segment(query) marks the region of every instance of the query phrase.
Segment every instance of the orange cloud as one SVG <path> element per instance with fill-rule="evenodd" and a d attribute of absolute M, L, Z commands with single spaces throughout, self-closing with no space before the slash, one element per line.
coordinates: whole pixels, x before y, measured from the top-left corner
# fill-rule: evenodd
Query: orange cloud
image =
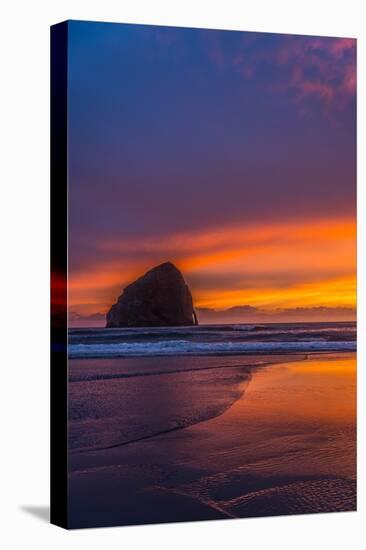
<path fill-rule="evenodd" d="M 192 290 L 195 303 L 198 307 L 226 308 L 236 305 L 249 304 L 258 307 L 311 307 L 318 306 L 353 307 L 355 303 L 356 239 L 356 225 L 353 219 L 325 220 L 302 223 L 291 222 L 264 226 L 257 225 L 216 228 L 199 233 L 187 232 L 160 238 L 100 242 L 99 246 L 103 254 L 107 251 L 115 259 L 88 267 L 88 271 L 69 273 L 69 299 L 70 309 L 82 313 L 105 312 L 127 284 L 154 265 L 167 260 L 175 262 L 182 270 Z"/>
<path fill-rule="evenodd" d="M 299 307 L 313 307 L 317 305 L 328 307 L 355 307 L 356 285 L 355 276 L 349 276 L 336 278 L 328 280 L 294 284 L 287 288 L 256 288 L 256 287 L 240 290 L 228 290 L 218 293 L 214 290 L 207 291 L 203 291 L 197 295 L 195 303 L 199 307 L 220 308 L 225 309 L 236 305 L 247 304 L 265 309 Z"/>

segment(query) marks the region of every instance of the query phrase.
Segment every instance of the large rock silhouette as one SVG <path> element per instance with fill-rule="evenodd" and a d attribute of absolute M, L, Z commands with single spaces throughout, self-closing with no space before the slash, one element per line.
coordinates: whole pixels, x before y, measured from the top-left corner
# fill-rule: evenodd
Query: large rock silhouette
<path fill-rule="evenodd" d="M 191 293 L 180 271 L 169 261 L 155 267 L 124 289 L 117 301 L 111 308 L 107 314 L 107 328 L 118 327 L 151 327 L 174 326 L 189 326 L 198 324 L 193 305 Z"/>

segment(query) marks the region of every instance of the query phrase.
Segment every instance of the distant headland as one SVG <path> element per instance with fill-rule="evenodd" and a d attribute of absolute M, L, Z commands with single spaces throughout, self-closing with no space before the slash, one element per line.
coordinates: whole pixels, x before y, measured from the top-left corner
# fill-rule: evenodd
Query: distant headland
<path fill-rule="evenodd" d="M 107 321 L 106 328 L 125 327 L 152 327 L 175 326 L 186 326 L 199 325 L 193 305 L 192 295 L 189 288 L 184 279 L 182 274 L 172 262 L 165 262 L 153 268 L 125 288 L 115 304 L 109 310 L 106 317 Z"/>

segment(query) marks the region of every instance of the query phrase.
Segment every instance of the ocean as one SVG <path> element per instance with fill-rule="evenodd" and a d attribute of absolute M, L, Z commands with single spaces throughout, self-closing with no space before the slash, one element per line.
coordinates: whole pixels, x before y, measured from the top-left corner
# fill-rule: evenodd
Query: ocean
<path fill-rule="evenodd" d="M 317 323 L 245 324 L 223 325 L 203 325 L 195 327 L 133 328 L 106 329 L 102 328 L 73 328 L 69 330 L 69 358 L 98 358 L 119 357 L 201 355 L 240 355 L 250 353 L 273 353 L 351 351 L 356 351 L 356 324 L 352 322 L 338 322 L 328 323 L 321 322 Z"/>
<path fill-rule="evenodd" d="M 69 331 L 69 368 L 68 409 L 70 516 L 73 527 L 178 521 L 354 510 L 356 501 L 356 323 L 295 323 L 297 324 L 211 325 L 185 328 L 73 329 Z"/>

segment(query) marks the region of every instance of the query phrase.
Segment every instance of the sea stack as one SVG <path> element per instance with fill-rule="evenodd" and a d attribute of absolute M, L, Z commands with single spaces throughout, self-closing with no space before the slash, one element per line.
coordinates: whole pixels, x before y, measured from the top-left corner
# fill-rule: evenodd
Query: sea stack
<path fill-rule="evenodd" d="M 125 288 L 115 304 L 111 308 L 107 314 L 107 328 L 122 327 L 152 327 L 175 326 L 189 326 L 198 324 L 191 293 L 181 273 L 173 263 L 167 262 L 153 268 Z"/>

